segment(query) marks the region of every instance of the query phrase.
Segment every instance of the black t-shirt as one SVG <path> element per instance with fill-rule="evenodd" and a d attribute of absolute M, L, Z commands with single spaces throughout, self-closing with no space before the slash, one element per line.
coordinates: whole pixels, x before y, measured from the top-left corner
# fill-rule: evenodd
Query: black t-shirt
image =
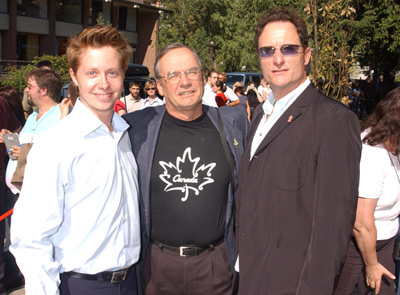
<path fill-rule="evenodd" d="M 224 236 L 226 208 L 230 175 L 228 166 L 218 131 L 205 113 L 197 119 L 189 122 L 179 120 L 166 113 L 160 132 L 151 173 L 151 218 L 152 228 L 151 239 L 172 246 L 197 245 L 204 246 L 217 241 Z"/>

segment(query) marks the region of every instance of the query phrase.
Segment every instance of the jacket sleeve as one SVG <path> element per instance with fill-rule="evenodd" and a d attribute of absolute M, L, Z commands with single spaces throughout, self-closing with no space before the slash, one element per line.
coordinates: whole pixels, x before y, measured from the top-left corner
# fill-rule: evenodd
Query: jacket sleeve
<path fill-rule="evenodd" d="M 317 159 L 318 163 L 315 172 L 315 189 L 312 230 L 309 245 L 296 294 L 301 295 L 312 295 L 333 294 L 335 286 L 346 258 L 347 249 L 355 219 L 358 194 L 359 172 L 359 164 L 361 152 L 361 144 L 358 120 L 354 114 L 342 108 L 333 109 L 334 115 L 332 121 L 324 134 Z"/>

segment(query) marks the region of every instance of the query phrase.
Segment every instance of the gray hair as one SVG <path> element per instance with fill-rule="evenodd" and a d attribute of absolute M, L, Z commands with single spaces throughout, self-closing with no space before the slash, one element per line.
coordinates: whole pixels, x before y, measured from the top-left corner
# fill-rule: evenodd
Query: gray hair
<path fill-rule="evenodd" d="M 203 69 L 201 61 L 198 55 L 194 49 L 188 46 L 181 43 L 176 42 L 176 43 L 171 44 L 164 47 L 159 51 L 156 57 L 154 68 L 154 72 L 155 76 L 156 79 L 160 79 L 161 75 L 159 67 L 159 62 L 162 57 L 167 53 L 172 50 L 182 48 L 186 48 L 190 50 L 195 56 L 200 66 L 200 69 Z"/>

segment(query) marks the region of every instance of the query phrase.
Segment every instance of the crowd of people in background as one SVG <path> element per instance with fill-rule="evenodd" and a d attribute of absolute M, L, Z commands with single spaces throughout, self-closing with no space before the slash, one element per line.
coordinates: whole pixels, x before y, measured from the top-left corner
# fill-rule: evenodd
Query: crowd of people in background
<path fill-rule="evenodd" d="M 0 214 L 10 209 L 18 198 L 11 224 L 11 249 L 24 276 L 28 295 L 44 294 L 145 295 L 205 294 L 228 295 L 268 294 L 329 295 L 373 294 L 394 295 L 396 288 L 395 258 L 400 259 L 399 227 L 400 201 L 400 87 L 384 94 L 379 80 L 375 88 L 370 77 L 363 81 L 353 81 L 349 93 L 350 103 L 347 107 L 323 95 L 324 80 L 312 82 L 307 75 L 306 67 L 311 58 L 306 22 L 296 13 L 287 8 L 273 8 L 263 13 L 257 23 L 255 42 L 263 77 L 259 83 L 237 81 L 229 88 L 226 73 L 212 70 L 205 74 L 199 57 L 193 49 L 181 43 L 175 43 L 162 48 L 155 59 L 154 78 L 142 84 L 133 80 L 129 84 L 129 93 L 122 93 L 124 76 L 132 50 L 120 32 L 109 26 L 96 26 L 86 29 L 71 39 L 67 51 L 71 79 L 67 97 L 60 99 L 62 80 L 49 61 L 42 61 L 26 75 L 27 85 L 22 95 L 12 86 L 0 87 Z M 5 282 L 5 254 L 0 250 L 0 295 L 25 281 L 20 272 L 18 282 Z M 5 239 L 6 230 L 1 219 L 0 248 Z M 20 142 L 4 148 L 16 132 Z"/>

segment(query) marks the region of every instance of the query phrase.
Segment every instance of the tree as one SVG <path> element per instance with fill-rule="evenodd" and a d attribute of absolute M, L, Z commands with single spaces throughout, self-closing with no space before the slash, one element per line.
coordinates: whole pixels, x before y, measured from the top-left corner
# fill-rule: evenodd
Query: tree
<path fill-rule="evenodd" d="M 35 57 L 31 64 L 24 66 L 19 67 L 13 66 L 6 67 L 5 72 L 7 73 L 7 77 L 1 81 L 1 85 L 10 85 L 12 86 L 21 92 L 23 91 L 27 84 L 27 81 L 25 75 L 30 71 L 36 68 L 37 63 L 43 60 L 49 60 L 52 64 L 53 67 L 61 76 L 64 84 L 70 80 L 69 69 L 65 54 L 62 56 L 56 56 L 44 55 L 40 57 Z"/>
<path fill-rule="evenodd" d="M 350 43 L 352 45 L 356 60 L 360 62 L 361 66 L 368 66 L 370 70 L 374 70 L 374 81 L 382 75 L 384 92 L 387 92 L 394 88 L 394 80 L 395 72 L 400 70 L 400 6 L 399 1 L 389 0 L 375 0 L 363 1 L 359 0 L 357 4 L 357 14 L 356 21 L 352 23 L 352 29 L 355 33 Z"/>
<path fill-rule="evenodd" d="M 213 67 L 212 52 L 215 48 L 211 46 L 212 42 L 217 43 L 217 50 L 219 50 L 219 45 L 217 40 L 220 40 L 219 36 L 223 34 L 224 27 L 221 23 L 221 16 L 226 14 L 226 6 L 227 0 L 214 1 L 208 0 L 166 0 L 163 4 L 167 9 L 172 11 L 172 14 L 165 14 L 161 20 L 159 32 L 159 47 L 161 48 L 168 44 L 175 42 L 181 42 L 195 49 L 207 69 Z"/>
<path fill-rule="evenodd" d="M 313 50 L 313 54 L 311 64 L 311 72 L 310 77 L 316 84 L 319 79 L 325 81 L 321 90 L 325 95 L 345 103 L 348 102 L 347 97 L 350 83 L 349 78 L 352 63 L 351 52 L 351 48 L 349 42 L 351 36 L 349 32 L 349 23 L 354 17 L 356 12 L 352 5 L 352 0 L 325 0 L 321 1 L 311 0 L 307 0 L 307 5 L 305 9 L 309 16 L 308 19 L 312 34 L 310 45 Z"/>

